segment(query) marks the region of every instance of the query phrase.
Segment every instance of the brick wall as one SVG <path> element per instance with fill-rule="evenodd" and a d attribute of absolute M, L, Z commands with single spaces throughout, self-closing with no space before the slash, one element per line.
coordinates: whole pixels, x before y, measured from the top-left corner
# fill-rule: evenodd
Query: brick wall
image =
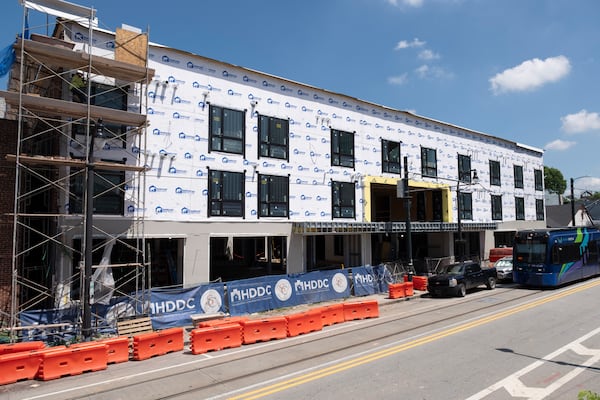
<path fill-rule="evenodd" d="M 15 164 L 6 160 L 6 154 L 15 154 L 16 150 L 17 136 L 17 122 L 3 119 L 0 119 L 0 326 L 8 323 L 8 317 L 10 310 L 12 271 L 13 217 L 15 178 Z"/>

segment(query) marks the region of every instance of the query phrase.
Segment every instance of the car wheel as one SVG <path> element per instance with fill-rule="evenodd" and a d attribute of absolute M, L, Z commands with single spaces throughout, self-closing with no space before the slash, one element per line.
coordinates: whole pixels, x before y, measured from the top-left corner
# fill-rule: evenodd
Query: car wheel
<path fill-rule="evenodd" d="M 458 285 L 457 290 L 457 295 L 460 297 L 464 297 L 466 294 L 466 286 L 462 283 Z"/>
<path fill-rule="evenodd" d="M 492 277 L 489 277 L 487 282 L 486 285 L 487 289 L 491 290 L 495 288 L 496 286 L 496 279 Z"/>

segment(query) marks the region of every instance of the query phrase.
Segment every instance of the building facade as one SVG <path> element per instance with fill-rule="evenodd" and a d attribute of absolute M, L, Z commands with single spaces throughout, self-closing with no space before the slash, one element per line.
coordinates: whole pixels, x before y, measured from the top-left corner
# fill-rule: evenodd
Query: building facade
<path fill-rule="evenodd" d="M 152 286 L 186 286 L 212 281 L 392 262 L 413 263 L 418 272 L 428 272 L 430 259 L 461 256 L 485 260 L 490 248 L 510 244 L 515 229 L 544 227 L 543 151 L 537 148 L 341 94 L 149 42 L 146 63 L 149 79 L 134 82 L 130 77 L 104 75 L 92 67 L 85 72 L 92 105 L 142 115 L 143 120 L 91 115 L 81 123 L 57 124 L 64 135 L 52 144 L 65 159 L 85 158 L 91 129 L 111 132 L 92 150 L 99 163 L 130 165 L 122 170 L 96 164 L 96 182 L 106 182 L 94 200 L 94 263 L 101 261 L 103 234 L 123 238 L 109 258 L 114 265 L 127 258 L 129 241 L 143 236 L 145 256 L 151 266 Z M 81 260 L 82 233 L 76 216 L 84 213 L 84 180 L 71 177 L 73 167 L 65 163 L 55 168 L 60 186 L 52 197 L 63 216 L 57 218 L 52 232 L 61 231 L 51 245 L 72 251 L 49 251 L 52 287 L 64 286 Z M 75 22 L 63 22 L 53 38 L 72 45 L 69 51 L 91 53 L 100 59 L 115 60 L 116 34 Z M 67 80 L 57 82 L 57 99 L 72 101 Z M 141 220 L 144 228 L 131 228 Z M 71 289 L 59 295 L 69 297 Z M 126 279 L 123 271 L 116 279 Z"/>

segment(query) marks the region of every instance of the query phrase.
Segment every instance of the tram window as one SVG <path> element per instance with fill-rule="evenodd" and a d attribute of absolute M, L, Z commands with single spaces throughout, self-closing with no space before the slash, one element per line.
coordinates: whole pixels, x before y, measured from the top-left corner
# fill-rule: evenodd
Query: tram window
<path fill-rule="evenodd" d="M 577 244 L 567 244 L 560 246 L 555 246 L 553 249 L 553 263 L 558 264 L 563 264 L 575 261 L 581 258 L 580 250 L 580 246 Z"/>

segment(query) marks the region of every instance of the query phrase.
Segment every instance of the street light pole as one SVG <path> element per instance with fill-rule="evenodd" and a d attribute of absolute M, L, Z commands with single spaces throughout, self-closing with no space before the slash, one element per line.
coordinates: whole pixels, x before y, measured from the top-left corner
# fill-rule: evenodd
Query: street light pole
<path fill-rule="evenodd" d="M 407 237 L 406 246 L 407 255 L 408 259 L 409 271 L 412 271 L 413 264 L 412 243 L 411 216 L 410 218 L 411 206 L 411 199 L 408 184 L 408 167 L 407 156 L 404 156 L 403 160 L 404 164 L 404 191 L 403 195 L 405 199 L 406 215 L 406 233 Z"/>
<path fill-rule="evenodd" d="M 572 226 L 575 226 L 575 206 L 574 201 L 575 203 L 574 194 L 574 178 L 570 178 L 570 182 L 571 202 L 571 222 Z"/>

